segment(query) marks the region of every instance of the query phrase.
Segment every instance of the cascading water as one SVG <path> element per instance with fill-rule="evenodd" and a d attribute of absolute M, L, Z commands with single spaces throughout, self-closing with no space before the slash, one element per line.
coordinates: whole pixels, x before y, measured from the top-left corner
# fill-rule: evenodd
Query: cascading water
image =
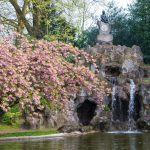
<path fill-rule="evenodd" d="M 111 80 L 112 86 L 112 102 L 111 106 L 112 110 L 112 122 L 113 120 L 113 116 L 115 109 L 115 105 L 116 99 L 115 94 L 116 96 L 116 78 L 112 78 Z"/>
<path fill-rule="evenodd" d="M 135 88 L 135 84 L 133 80 L 131 78 L 130 80 L 130 99 L 129 103 L 128 116 L 128 129 L 129 131 L 133 130 L 134 126 L 134 118 L 133 118 L 135 103 L 134 102 Z"/>

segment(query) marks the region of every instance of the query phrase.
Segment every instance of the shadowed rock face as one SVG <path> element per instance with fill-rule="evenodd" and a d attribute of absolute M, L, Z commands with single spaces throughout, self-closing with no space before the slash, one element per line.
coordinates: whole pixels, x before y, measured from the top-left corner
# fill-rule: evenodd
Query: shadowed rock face
<path fill-rule="evenodd" d="M 114 121 L 118 120 L 123 121 L 127 121 L 128 119 L 128 108 L 129 102 L 128 101 L 124 101 L 120 100 L 117 96 L 115 103 L 115 109 L 113 113 L 112 111 L 113 115 L 113 119 Z"/>
<path fill-rule="evenodd" d="M 109 99 L 109 101 L 104 101 L 103 104 L 108 106 L 110 108 L 112 116 L 111 121 L 112 119 L 115 123 L 117 121 L 123 124 L 128 121 L 129 109 L 130 92 L 130 79 L 134 80 L 135 86 L 134 105 L 134 112 L 133 117 L 135 122 L 136 121 L 141 117 L 142 104 L 143 102 L 142 93 L 140 89 L 142 81 L 144 74 L 144 70 L 141 66 L 143 65 L 143 56 L 138 46 L 129 47 L 118 45 L 118 46 L 110 44 L 97 44 L 97 45 L 88 49 L 87 52 L 89 52 L 96 59 L 97 69 L 99 69 L 99 74 L 108 81 L 109 84 L 112 88 L 112 93 L 109 98 L 108 96 L 105 100 Z M 145 71 L 146 73 L 146 68 Z M 114 99 L 112 98 L 115 97 Z"/>
<path fill-rule="evenodd" d="M 122 99 L 119 99 L 117 96 L 116 100 L 115 105 L 116 108 L 114 112 L 113 113 L 113 119 L 114 121 L 119 120 L 125 122 L 123 121 L 128 121 L 128 113 L 129 105 L 129 101 L 126 101 Z M 142 104 L 142 97 L 138 94 L 136 94 L 135 97 L 134 113 L 133 116 L 134 120 L 137 121 L 140 117 L 141 110 Z"/>
<path fill-rule="evenodd" d="M 84 125 L 89 125 L 90 123 L 90 122 L 96 114 L 95 112 L 96 108 L 97 107 L 95 103 L 88 100 L 85 100 L 84 102 L 79 105 L 77 109 L 77 113 L 79 120 L 80 123 Z"/>
<path fill-rule="evenodd" d="M 111 76 L 115 76 L 113 77 L 118 76 L 121 74 L 121 68 L 117 66 L 105 66 L 105 73 L 108 77 L 110 75 Z"/>

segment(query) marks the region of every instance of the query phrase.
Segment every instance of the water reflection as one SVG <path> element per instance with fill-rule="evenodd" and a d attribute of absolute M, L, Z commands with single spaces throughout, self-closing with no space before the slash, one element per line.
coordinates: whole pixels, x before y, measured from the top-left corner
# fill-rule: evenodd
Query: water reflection
<path fill-rule="evenodd" d="M 149 150 L 150 148 L 150 144 L 149 140 L 150 138 L 150 134 L 146 133 L 148 134 L 141 133 L 143 134 L 119 134 L 101 133 L 96 133 L 92 134 L 69 137 L 59 138 L 51 139 L 33 140 L 27 141 L 7 142 L 0 142 L 0 150 Z"/>

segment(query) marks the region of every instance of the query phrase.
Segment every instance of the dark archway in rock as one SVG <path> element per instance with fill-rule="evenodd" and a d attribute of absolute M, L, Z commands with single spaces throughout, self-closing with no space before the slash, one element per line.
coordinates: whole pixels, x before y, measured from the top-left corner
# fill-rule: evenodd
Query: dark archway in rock
<path fill-rule="evenodd" d="M 77 113 L 79 120 L 79 122 L 83 124 L 84 125 L 89 125 L 89 124 L 92 119 L 96 114 L 95 111 L 97 106 L 96 103 L 92 102 L 88 100 L 85 100 L 83 103 L 79 104 L 78 108 L 77 106 Z"/>
<path fill-rule="evenodd" d="M 121 68 L 118 66 L 105 66 L 105 73 L 106 75 L 110 75 L 115 77 L 120 75 L 121 73 Z"/>

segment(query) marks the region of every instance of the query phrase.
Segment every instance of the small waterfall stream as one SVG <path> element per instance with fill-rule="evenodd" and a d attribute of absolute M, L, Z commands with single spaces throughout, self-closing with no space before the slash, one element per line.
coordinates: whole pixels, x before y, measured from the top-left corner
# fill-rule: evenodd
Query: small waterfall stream
<path fill-rule="evenodd" d="M 130 80 L 130 99 L 129 103 L 128 116 L 128 129 L 129 131 L 133 130 L 134 126 L 134 118 L 133 118 L 135 103 L 134 102 L 135 88 L 135 84 L 133 80 L 131 78 Z"/>
<path fill-rule="evenodd" d="M 111 103 L 112 107 L 111 105 L 112 109 L 112 122 L 113 120 L 113 114 L 115 110 L 115 104 L 116 100 L 115 96 L 116 92 L 116 88 L 115 85 L 113 85 L 112 90 L 112 105 Z"/>
<path fill-rule="evenodd" d="M 115 109 L 116 97 L 115 98 L 116 92 L 116 78 L 112 78 L 111 80 L 112 86 L 112 102 L 111 106 L 112 110 L 112 119 L 111 119 L 113 122 L 113 116 Z"/>
<path fill-rule="evenodd" d="M 125 102 L 121 102 L 123 101 L 119 98 L 118 93 L 120 91 L 116 91 L 120 89 L 118 89 L 117 80 L 114 76 L 112 79 L 111 77 L 112 91 L 112 99 L 111 103 L 112 113 L 111 122 L 112 120 L 112 126 L 114 126 L 114 128 L 120 129 L 124 129 L 128 131 L 134 131 L 135 127 L 134 115 L 135 113 L 135 84 L 133 80 L 134 79 L 130 79 L 130 96 L 129 103 L 127 101 L 125 106 Z"/>

